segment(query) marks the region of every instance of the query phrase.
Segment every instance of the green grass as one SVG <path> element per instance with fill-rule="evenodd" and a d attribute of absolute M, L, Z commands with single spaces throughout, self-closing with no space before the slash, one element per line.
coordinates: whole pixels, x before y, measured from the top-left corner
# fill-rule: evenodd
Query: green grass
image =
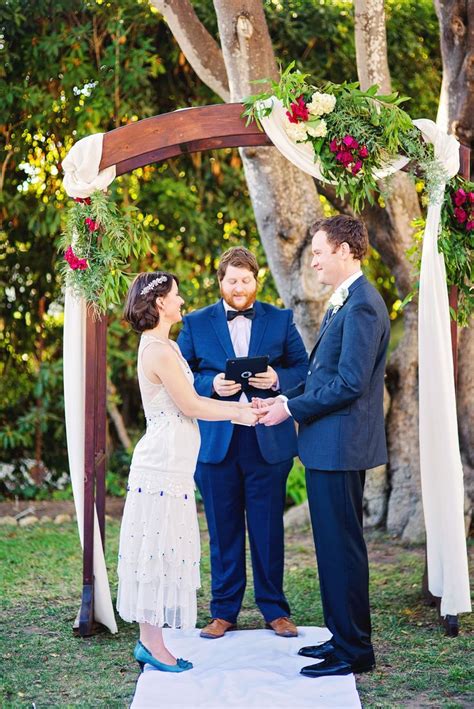
<path fill-rule="evenodd" d="M 21 529 L 3 528 L 0 532 L 0 556 L 2 587 L 0 645 L 2 685 L 0 689 L 1 707 L 101 706 L 126 707 L 133 694 L 138 672 L 131 653 L 138 629 L 119 620 L 119 633 L 114 636 L 104 633 L 85 640 L 74 637 L 71 629 L 79 606 L 81 583 L 81 558 L 75 524 L 60 527 L 49 525 Z M 357 683 L 363 707 L 469 707 L 474 701 L 470 654 L 474 622 L 470 616 L 461 616 L 461 636 L 447 639 L 437 622 L 435 611 L 421 603 L 420 584 L 423 568 L 423 550 L 418 547 L 407 547 L 381 533 L 368 534 L 371 563 L 371 596 L 373 611 L 373 636 L 378 664 L 375 672 L 357 677 Z M 311 535 L 307 531 L 287 536 L 286 575 L 285 585 L 295 621 L 301 625 L 323 625 Z M 207 622 L 210 581 L 207 536 L 203 525 L 202 589 L 199 598 L 199 623 Z M 116 590 L 115 570 L 119 522 L 111 521 L 107 528 L 107 560 L 114 598 Z M 250 585 L 239 620 L 240 628 L 263 628 L 262 619 L 254 604 Z"/>

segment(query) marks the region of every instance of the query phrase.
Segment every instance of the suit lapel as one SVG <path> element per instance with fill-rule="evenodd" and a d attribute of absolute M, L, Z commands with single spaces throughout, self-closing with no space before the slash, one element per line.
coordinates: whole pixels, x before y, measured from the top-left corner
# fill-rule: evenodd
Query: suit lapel
<path fill-rule="evenodd" d="M 223 305 L 222 300 L 215 304 L 212 314 L 211 321 L 218 339 L 228 358 L 235 358 L 235 352 L 232 343 L 226 317 L 226 313 Z"/>
<path fill-rule="evenodd" d="M 259 353 L 261 342 L 267 326 L 268 319 L 265 310 L 260 302 L 256 301 L 255 304 L 255 309 L 256 315 L 252 322 L 248 356 L 255 356 Z"/>
<path fill-rule="evenodd" d="M 361 284 L 368 281 L 363 274 L 349 287 L 349 292 L 347 297 L 345 301 L 341 307 L 336 311 L 338 312 L 332 314 L 322 326 L 319 333 L 315 344 L 310 356 L 310 363 L 312 363 L 313 358 L 320 342 L 322 337 L 336 318 L 338 314 L 343 308 L 353 293 Z"/>

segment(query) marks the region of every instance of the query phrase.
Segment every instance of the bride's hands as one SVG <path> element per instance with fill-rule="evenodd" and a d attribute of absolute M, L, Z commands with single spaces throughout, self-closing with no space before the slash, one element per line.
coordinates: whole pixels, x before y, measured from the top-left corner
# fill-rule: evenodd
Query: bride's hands
<path fill-rule="evenodd" d="M 254 426 L 258 421 L 259 417 L 259 412 L 252 408 L 250 403 L 243 403 L 239 406 L 235 420 L 242 424 Z"/>

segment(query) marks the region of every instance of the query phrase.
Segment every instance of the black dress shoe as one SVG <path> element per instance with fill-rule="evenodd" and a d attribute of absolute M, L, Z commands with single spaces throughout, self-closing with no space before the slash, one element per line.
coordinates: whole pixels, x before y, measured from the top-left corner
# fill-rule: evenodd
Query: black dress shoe
<path fill-rule="evenodd" d="M 371 671 L 375 666 L 375 662 L 362 664 L 361 662 L 351 664 L 341 660 L 334 656 L 327 657 L 323 662 L 313 665 L 304 667 L 299 671 L 302 675 L 310 677 L 341 676 L 353 673 L 361 673 Z"/>
<path fill-rule="evenodd" d="M 298 656 L 299 655 L 316 659 L 326 659 L 330 655 L 334 653 L 335 647 L 332 640 L 327 641 L 318 645 L 302 647 L 298 652 Z"/>

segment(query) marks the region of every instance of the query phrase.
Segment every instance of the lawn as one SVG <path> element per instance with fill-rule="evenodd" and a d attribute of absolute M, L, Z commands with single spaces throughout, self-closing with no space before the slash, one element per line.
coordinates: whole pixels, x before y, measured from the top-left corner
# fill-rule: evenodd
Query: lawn
<path fill-rule="evenodd" d="M 0 642 L 1 674 L 0 703 L 2 707 L 91 706 L 126 707 L 132 697 L 137 676 L 137 666 L 131 654 L 138 629 L 119 620 L 119 633 L 115 636 L 105 633 L 86 639 L 74 638 L 71 628 L 79 606 L 81 582 L 81 563 L 76 526 L 72 523 L 59 527 L 52 524 L 23 528 L 3 527 L 0 532 L 0 556 L 2 585 Z M 474 705 L 474 689 L 472 677 L 472 643 L 474 624 L 471 616 L 461 616 L 461 635 L 457 638 L 447 638 L 437 623 L 434 610 L 423 605 L 420 592 L 424 555 L 422 548 L 404 545 L 384 534 L 374 532 L 368 535 L 371 566 L 371 592 L 375 646 L 378 664 L 375 672 L 356 678 L 363 707 L 466 707 Z M 297 625 L 323 625 L 310 530 L 301 533 L 287 535 L 286 578 L 285 587 Z M 202 578 L 203 584 L 199 600 L 199 623 L 204 624 L 208 617 L 209 581 L 208 545 L 205 524 L 201 518 L 203 550 Z M 113 520 L 107 526 L 107 560 L 114 597 L 116 590 L 115 562 L 117 551 L 119 521 Z M 248 591 L 239 621 L 240 628 L 263 628 L 262 619 L 253 602 L 252 594 Z"/>

